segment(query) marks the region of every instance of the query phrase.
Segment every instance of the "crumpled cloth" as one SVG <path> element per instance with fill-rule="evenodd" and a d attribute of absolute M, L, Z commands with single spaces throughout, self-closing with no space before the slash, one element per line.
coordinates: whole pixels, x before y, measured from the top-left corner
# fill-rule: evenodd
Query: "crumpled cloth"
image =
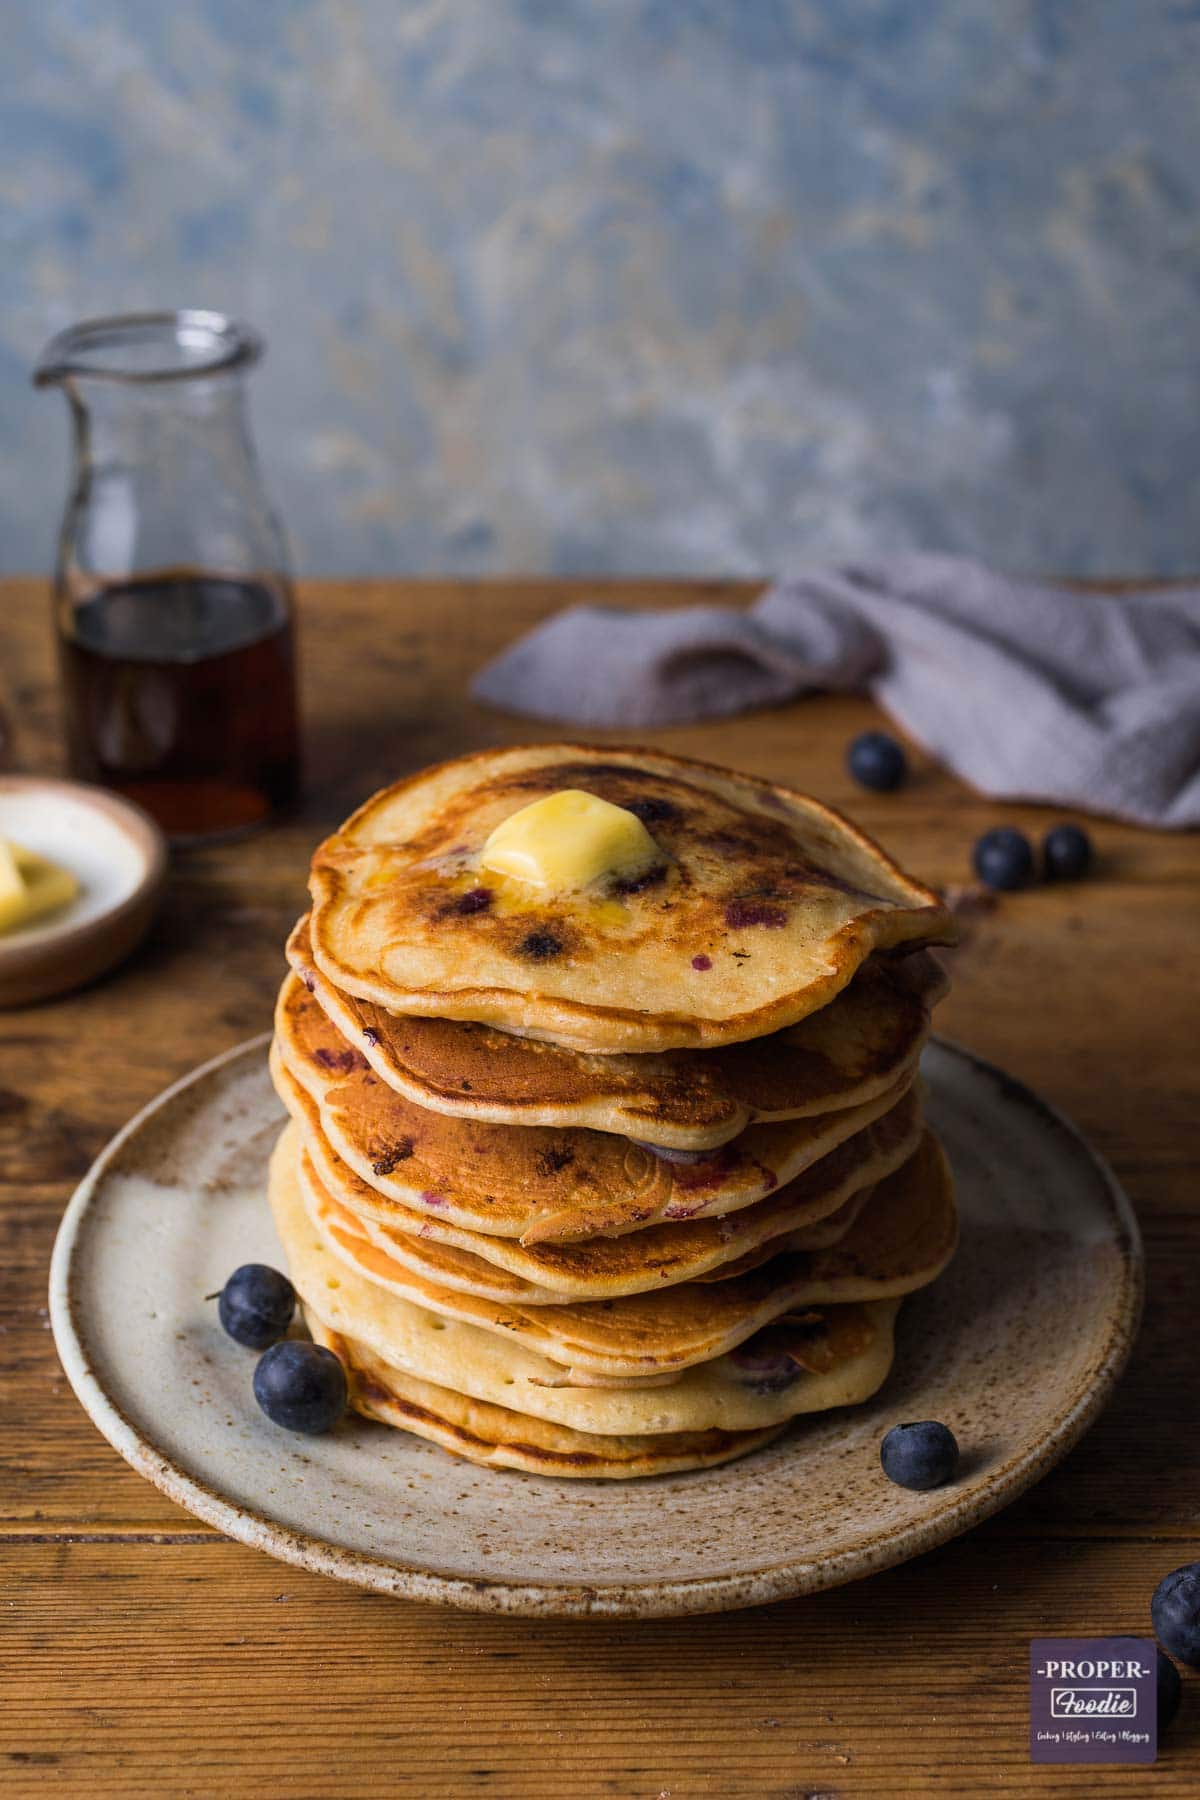
<path fill-rule="evenodd" d="M 1200 825 L 1200 589 L 1182 586 L 1100 596 L 1005 576 L 963 558 L 914 553 L 878 563 L 814 569 L 777 582 L 748 610 L 708 604 L 648 612 L 592 604 L 567 608 L 512 645 L 478 674 L 472 692 L 486 703 L 535 718 L 591 727 L 641 728 L 699 721 L 781 704 L 810 689 L 867 690 L 899 725 L 977 790 L 992 797 L 1052 802 L 1163 828 Z"/>

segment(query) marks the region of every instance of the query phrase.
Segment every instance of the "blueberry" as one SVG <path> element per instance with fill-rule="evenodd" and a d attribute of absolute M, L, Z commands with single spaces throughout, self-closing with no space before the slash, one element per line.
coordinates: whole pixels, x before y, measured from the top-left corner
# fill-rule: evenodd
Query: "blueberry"
<path fill-rule="evenodd" d="M 885 732 L 869 731 L 858 735 L 850 744 L 846 760 L 848 772 L 861 786 L 876 791 L 893 791 L 903 783 L 907 774 L 907 761 L 904 749 L 899 742 Z"/>
<path fill-rule="evenodd" d="M 1155 1634 L 1171 1656 L 1194 1667 L 1200 1667 L 1200 1561 L 1176 1569 L 1162 1579 L 1151 1601 L 1151 1614 Z"/>
<path fill-rule="evenodd" d="M 973 867 L 980 880 L 990 889 L 1015 890 L 1030 884 L 1034 870 L 1034 857 L 1028 838 L 1020 831 L 1006 826 L 987 831 L 978 839 L 972 853 Z"/>
<path fill-rule="evenodd" d="M 1175 1665 L 1161 1649 L 1156 1650 L 1156 1676 L 1157 1716 L 1158 1729 L 1160 1733 L 1168 1727 L 1178 1712 L 1182 1695 L 1181 1679 Z M 1113 1640 L 1119 1643 L 1138 1644 L 1138 1639 L 1131 1637 L 1127 1638 L 1119 1636 Z"/>
<path fill-rule="evenodd" d="M 959 1454 L 957 1441 L 948 1427 L 937 1421 L 899 1423 L 885 1434 L 880 1447 L 880 1460 L 885 1475 L 896 1484 L 914 1490 L 927 1490 L 942 1485 L 955 1474 Z"/>
<path fill-rule="evenodd" d="M 295 1309 L 295 1291 L 287 1277 L 269 1266 L 252 1263 L 240 1266 L 229 1278 L 220 1293 L 218 1309 L 221 1324 L 227 1334 L 241 1345 L 261 1351 L 282 1337 L 290 1324 Z"/>
<path fill-rule="evenodd" d="M 1090 869 L 1093 853 L 1092 844 L 1088 833 L 1078 825 L 1067 823 L 1052 828 L 1044 837 L 1042 847 L 1044 873 L 1048 880 L 1075 880 L 1083 877 Z"/>
<path fill-rule="evenodd" d="M 271 1346 L 258 1361 L 253 1378 L 253 1392 L 260 1407 L 269 1419 L 288 1430 L 310 1434 L 322 1433 L 334 1425 L 345 1410 L 347 1395 L 346 1377 L 341 1362 L 330 1350 L 303 1340 L 289 1339 Z"/>

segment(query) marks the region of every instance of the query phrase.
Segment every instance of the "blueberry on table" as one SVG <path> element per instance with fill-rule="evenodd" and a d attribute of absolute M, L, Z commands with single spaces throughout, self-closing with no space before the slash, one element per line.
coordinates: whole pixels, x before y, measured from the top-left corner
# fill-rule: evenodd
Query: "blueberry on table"
<path fill-rule="evenodd" d="M 228 1279 L 219 1296 L 218 1311 L 221 1324 L 228 1335 L 245 1347 L 261 1351 L 282 1337 L 290 1324 L 295 1308 L 295 1290 L 286 1276 L 266 1265 L 251 1263 L 239 1267 Z"/>
<path fill-rule="evenodd" d="M 331 1428 L 344 1413 L 347 1397 L 346 1377 L 341 1362 L 330 1350 L 307 1341 L 291 1339 L 276 1343 L 263 1354 L 254 1370 L 253 1391 L 259 1406 L 272 1422 L 292 1431 L 315 1435 Z"/>
<path fill-rule="evenodd" d="M 1163 1647 L 1174 1657 L 1194 1667 L 1200 1667 L 1200 1561 L 1176 1568 L 1161 1581 L 1152 1599 L 1151 1613 L 1154 1630 Z"/>
<path fill-rule="evenodd" d="M 1067 823 L 1052 828 L 1043 838 L 1042 851 L 1044 872 L 1048 880 L 1074 880 L 1082 878 L 1090 869 L 1093 853 L 1092 844 L 1088 833 L 1078 825 Z"/>
<path fill-rule="evenodd" d="M 880 731 L 868 731 L 857 736 L 850 744 L 847 754 L 847 769 L 854 780 L 864 787 L 876 791 L 893 791 L 903 783 L 907 773 L 907 759 L 902 745 L 888 734 Z"/>
<path fill-rule="evenodd" d="M 947 1482 L 956 1472 L 959 1454 L 957 1441 L 948 1427 L 937 1421 L 899 1423 L 886 1433 L 880 1447 L 881 1466 L 888 1479 L 900 1486 L 919 1491 L 929 1490 Z"/>
<path fill-rule="evenodd" d="M 1021 831 L 1008 827 L 999 827 L 985 833 L 977 840 L 972 853 L 973 867 L 980 880 L 989 888 L 1001 890 L 1016 890 L 1028 885 L 1034 873 L 1034 855 L 1028 839 Z"/>

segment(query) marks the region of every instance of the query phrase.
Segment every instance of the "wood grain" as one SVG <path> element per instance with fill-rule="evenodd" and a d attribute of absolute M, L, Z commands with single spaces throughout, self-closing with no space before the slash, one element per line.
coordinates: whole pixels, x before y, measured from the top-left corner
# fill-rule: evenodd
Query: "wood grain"
<path fill-rule="evenodd" d="M 1192 1707 L 1153 1773 L 1030 1769 L 1026 1758 L 1027 1636 L 1039 1630 L 1087 1634 L 1144 1627 L 1145 1558 L 1142 1546 L 960 1543 L 868 1582 L 795 1603 L 701 1620 L 598 1626 L 592 1621 L 522 1623 L 488 1616 L 433 1612 L 330 1584 L 218 1540 L 202 1544 L 25 1545 L 6 1554 L 7 1697 L 0 1728 L 6 1794 L 247 1796 L 482 1795 L 558 1800 L 563 1796 L 737 1797 L 1052 1794 L 1194 1796 L 1200 1725 Z"/>
<path fill-rule="evenodd" d="M 7 1794 L 360 1795 L 386 1788 L 425 1795 L 619 1796 L 1118 1793 L 1193 1794 L 1200 1789 L 1200 1676 L 1189 1681 L 1184 1715 L 1156 1772 L 1031 1770 L 1026 1757 L 1026 1655 L 1030 1635 L 1144 1630 L 1150 1591 L 1165 1570 L 1200 1554 L 1200 1468 L 1193 1350 L 1200 1247 L 1200 1030 L 1196 1002 L 1197 840 L 1096 823 L 1100 868 L 1089 883 L 1016 895 L 974 914 L 939 1027 L 1042 1089 L 1110 1156 L 1138 1205 L 1150 1254 L 1148 1317 L 1133 1365 L 1111 1409 L 1071 1457 L 1021 1502 L 956 1545 L 872 1581 L 792 1605 L 660 1625 L 523 1622 L 442 1614 L 308 1578 L 216 1537 L 136 1477 L 94 1432 L 57 1369 L 44 1304 L 52 1235 L 71 1187 L 112 1132 L 173 1077 L 268 1024 L 285 931 L 301 905 L 310 846 L 374 785 L 432 759 L 487 744 L 552 735 L 474 706 L 464 697 L 468 674 L 514 633 L 597 583 L 310 583 L 302 597 L 309 787 L 297 817 L 253 839 L 177 856 L 163 917 L 135 961 L 81 995 L 0 1017 L 0 1604 L 9 1703 L 0 1714 L 0 1784 Z M 941 885 L 966 885 L 971 840 L 993 821 L 1043 831 L 1053 814 L 980 801 L 914 750 L 915 780 L 895 797 L 853 790 L 841 765 L 846 739 L 877 716 L 864 701 L 823 697 L 741 721 L 654 733 L 653 742 L 805 786 L 850 811 L 916 873 Z M 41 583 L 4 583 L 1 682 L 20 767 L 59 767 L 47 600 Z M 625 582 L 609 594 L 630 605 L 742 596 L 744 588 Z"/>

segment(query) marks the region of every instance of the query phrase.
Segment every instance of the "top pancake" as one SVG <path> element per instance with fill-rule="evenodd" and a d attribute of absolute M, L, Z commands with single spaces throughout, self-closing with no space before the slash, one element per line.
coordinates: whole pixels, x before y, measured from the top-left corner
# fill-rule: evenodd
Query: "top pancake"
<path fill-rule="evenodd" d="M 395 1015 L 373 1002 L 342 993 L 315 967 L 307 917 L 299 921 L 288 939 L 287 960 L 331 1020 L 389 1086 L 420 1106 L 457 1117 L 547 1127 L 578 1126 L 620 1134 L 668 1148 L 703 1151 L 728 1142 L 751 1122 L 801 1117 L 862 1103 L 893 1087 L 916 1062 L 929 1029 L 930 1012 L 947 985 L 937 960 L 927 952 L 870 959 L 829 1006 L 782 1031 L 745 1043 L 714 1049 L 604 1055 L 575 1051 L 466 1021 Z"/>
<path fill-rule="evenodd" d="M 443 764 L 378 793 L 317 849 L 312 866 L 312 953 L 317 966 L 335 987 L 394 1012 L 479 1022 L 591 1052 L 644 1052 L 735 1043 L 780 1030 L 829 1004 L 873 950 L 953 941 L 951 915 L 933 892 L 912 880 L 849 822 L 809 797 L 702 763 L 653 752 L 559 744 L 490 751 Z M 575 894 L 545 896 L 521 883 L 481 871 L 480 852 L 494 826 L 531 801 L 565 788 L 580 788 L 638 814 L 662 851 L 662 863 L 635 884 L 601 883 Z"/>

